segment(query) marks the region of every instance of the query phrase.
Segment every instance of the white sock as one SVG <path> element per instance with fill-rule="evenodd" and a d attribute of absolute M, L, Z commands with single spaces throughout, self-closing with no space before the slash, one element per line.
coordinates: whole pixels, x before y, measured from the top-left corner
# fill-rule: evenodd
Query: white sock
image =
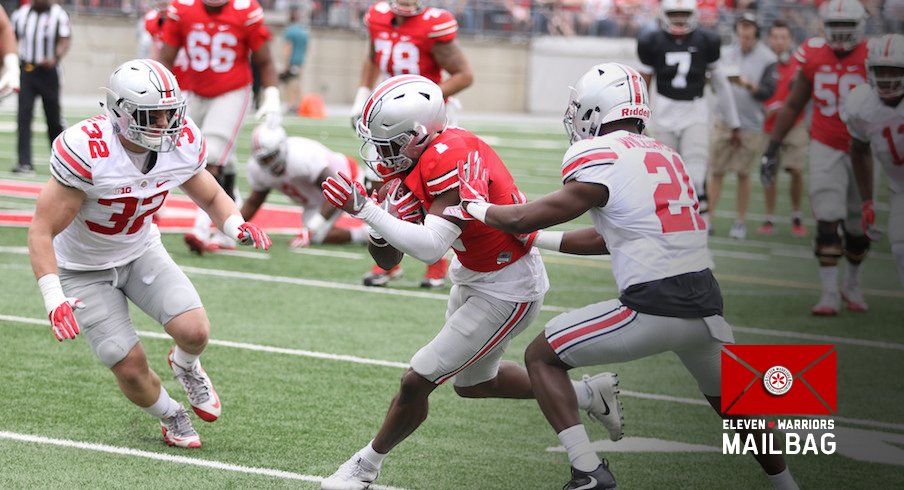
<path fill-rule="evenodd" d="M 173 356 L 174 360 L 180 367 L 185 368 L 189 368 L 193 367 L 198 360 L 200 356 L 200 354 L 197 355 L 188 353 L 183 350 L 177 345 L 174 350 Z"/>
<path fill-rule="evenodd" d="M 891 250 L 896 264 L 898 269 L 899 277 L 902 286 L 904 286 L 904 243 L 895 243 L 891 245 Z"/>
<path fill-rule="evenodd" d="M 165 388 L 161 385 L 158 400 L 152 405 L 148 407 L 141 407 L 145 412 L 156 418 L 162 419 L 174 416 L 180 407 L 179 403 L 172 399 Z"/>
<path fill-rule="evenodd" d="M 859 288 L 860 284 L 860 274 L 861 264 L 854 264 L 849 262 L 848 265 L 844 282 L 845 289 L 850 290 Z"/>
<path fill-rule="evenodd" d="M 775 490 L 798 490 L 799 488 L 797 484 L 794 480 L 787 466 L 786 469 L 779 473 L 774 475 L 767 475 Z"/>
<path fill-rule="evenodd" d="M 372 445 L 373 441 L 372 441 L 359 451 L 359 455 L 366 461 L 371 464 L 375 468 L 380 468 L 384 459 L 385 459 L 388 453 L 384 454 L 380 453 L 373 449 Z"/>
<path fill-rule="evenodd" d="M 582 423 L 561 431 L 558 435 L 559 440 L 565 448 L 572 466 L 581 471 L 590 472 L 596 469 L 601 463 L 600 458 L 592 448 L 586 431 Z"/>
<path fill-rule="evenodd" d="M 365 227 L 350 228 L 351 242 L 355 244 L 365 244 L 368 240 L 367 236 L 368 233 Z"/>
<path fill-rule="evenodd" d="M 773 224 L 775 223 L 775 219 L 773 215 L 768 215 L 765 221 L 769 223 Z"/>
<path fill-rule="evenodd" d="M 583 381 L 571 380 L 577 398 L 578 406 L 581 410 L 588 410 L 592 403 L 592 391 L 589 385 Z"/>
<path fill-rule="evenodd" d="M 197 209 L 196 216 L 192 232 L 204 241 L 209 240 L 210 234 L 210 229 L 212 222 L 211 218 L 202 209 Z"/>
<path fill-rule="evenodd" d="M 819 271 L 822 289 L 823 293 L 838 293 L 838 266 L 821 266 Z"/>

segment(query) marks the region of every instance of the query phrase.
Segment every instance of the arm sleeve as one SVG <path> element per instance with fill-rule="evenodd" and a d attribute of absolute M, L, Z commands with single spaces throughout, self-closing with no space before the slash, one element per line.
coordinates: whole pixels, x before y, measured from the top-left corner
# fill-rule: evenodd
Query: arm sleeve
<path fill-rule="evenodd" d="M 718 104 L 723 115 L 723 119 L 729 127 L 733 129 L 741 127 L 736 104 L 731 93 L 731 86 L 726 76 L 717 65 L 711 67 L 711 79 L 714 91 L 718 100 Z"/>
<path fill-rule="evenodd" d="M 638 57 L 641 64 L 639 71 L 645 74 L 650 74 L 654 73 L 655 57 L 652 47 L 652 39 L 650 34 L 645 34 L 638 37 L 637 50 Z"/>
<path fill-rule="evenodd" d="M 72 36 L 71 28 L 70 19 L 68 14 L 62 7 L 56 6 L 61 10 L 60 15 L 57 33 L 58 37 L 63 38 L 68 38 Z"/>
<path fill-rule="evenodd" d="M 426 263 L 431 264 L 439 261 L 462 231 L 457 225 L 441 217 L 434 215 L 428 215 L 422 225 L 407 222 L 394 217 L 371 201 L 368 201 L 356 217 L 362 219 L 394 247 L 400 251 Z"/>

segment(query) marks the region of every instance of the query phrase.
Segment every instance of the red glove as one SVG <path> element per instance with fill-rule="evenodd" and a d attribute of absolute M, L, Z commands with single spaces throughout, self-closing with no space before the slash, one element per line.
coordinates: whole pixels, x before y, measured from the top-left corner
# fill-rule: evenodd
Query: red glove
<path fill-rule="evenodd" d="M 424 214 L 420 200 L 415 196 L 411 190 L 405 189 L 401 192 L 399 191 L 403 184 L 401 179 L 394 179 L 387 183 L 388 188 L 386 192 L 384 200 L 378 204 L 391 215 L 402 220 L 414 223 L 419 223 L 424 219 Z"/>
<path fill-rule="evenodd" d="M 524 234 L 516 234 L 515 237 L 524 244 L 525 249 L 529 251 L 533 246 L 534 242 L 538 235 L 539 231 L 535 231 L 530 233 Z"/>
<path fill-rule="evenodd" d="M 58 341 L 62 342 L 65 339 L 75 339 L 76 335 L 81 333 L 72 308 L 81 309 L 86 306 L 76 298 L 66 298 L 66 300 L 54 308 L 49 314 L 49 318 L 53 332 Z"/>
<path fill-rule="evenodd" d="M 873 200 L 867 200 L 862 202 L 861 209 L 861 222 L 864 233 L 868 233 L 870 229 L 875 223 L 875 218 L 876 218 Z"/>
<path fill-rule="evenodd" d="M 245 245 L 252 245 L 256 248 L 261 248 L 265 250 L 268 250 L 272 244 L 272 242 L 268 235 L 256 224 L 247 222 L 245 222 L 238 226 L 239 232 L 237 237 L 240 242 Z"/>
<path fill-rule="evenodd" d="M 460 197 L 463 207 L 468 202 L 487 202 L 489 199 L 489 180 L 488 173 L 478 152 L 474 151 L 469 154 L 467 161 L 459 161 L 458 166 L 459 190 Z"/>
<path fill-rule="evenodd" d="M 362 184 L 352 179 L 347 174 L 339 172 L 339 179 L 330 177 L 322 183 L 323 194 L 326 199 L 336 207 L 352 215 L 356 215 L 364 206 L 369 199 Z"/>

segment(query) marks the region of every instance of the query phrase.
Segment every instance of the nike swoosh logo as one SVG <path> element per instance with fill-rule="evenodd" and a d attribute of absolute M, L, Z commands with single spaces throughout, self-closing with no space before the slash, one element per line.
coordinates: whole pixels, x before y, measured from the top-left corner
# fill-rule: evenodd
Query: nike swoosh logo
<path fill-rule="evenodd" d="M 606 402 L 601 392 L 600 394 L 600 398 L 603 403 L 605 407 L 605 411 L 603 415 L 605 416 L 610 414 L 610 408 L 608 404 Z"/>
<path fill-rule="evenodd" d="M 597 485 L 598 484 L 597 480 L 593 477 L 588 475 L 589 483 L 586 484 L 581 486 L 574 489 L 572 490 L 587 490 L 594 489 Z"/>
<path fill-rule="evenodd" d="M 220 408 L 220 401 L 218 397 L 217 395 L 216 400 L 212 405 L 213 408 Z"/>
<path fill-rule="evenodd" d="M 167 180 L 160 182 L 156 183 L 156 187 L 159 188 L 164 185 L 168 182 L 170 181 L 168 180 Z"/>

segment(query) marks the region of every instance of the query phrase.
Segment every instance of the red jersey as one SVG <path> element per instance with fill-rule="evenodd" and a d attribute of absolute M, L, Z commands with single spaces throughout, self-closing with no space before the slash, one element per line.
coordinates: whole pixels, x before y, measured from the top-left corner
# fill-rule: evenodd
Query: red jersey
<path fill-rule="evenodd" d="M 764 104 L 766 115 L 764 122 L 764 131 L 770 135 L 774 128 L 778 112 L 784 104 L 785 101 L 790 94 L 792 83 L 801 65 L 793 55 L 787 62 L 778 62 L 776 66 L 776 74 L 777 82 L 773 96 L 766 100 Z M 800 123 L 805 117 L 805 113 L 803 110 L 798 116 L 795 125 Z"/>
<path fill-rule="evenodd" d="M 374 49 L 375 62 L 386 76 L 396 76 L 404 74 L 419 74 L 438 84 L 442 79 L 440 66 L 431 54 L 432 47 L 439 42 L 452 42 L 456 37 L 458 26 L 457 21 L 450 12 L 437 8 L 428 8 L 420 14 L 410 17 L 399 17 L 401 25 L 395 26 L 393 22 L 395 16 L 387 2 L 381 1 L 371 6 L 364 18 Z"/>
<path fill-rule="evenodd" d="M 150 34 L 153 43 L 157 52 L 159 52 L 163 45 L 162 36 L 162 26 L 166 19 L 166 14 L 153 8 L 144 15 L 144 26 L 146 31 Z M 175 76 L 180 87 L 183 92 L 191 90 L 188 73 L 188 69 L 189 65 L 187 56 L 184 49 L 180 48 L 177 54 L 172 71 Z"/>
<path fill-rule="evenodd" d="M 850 136 L 846 127 L 839 115 L 839 109 L 850 91 L 860 84 L 866 83 L 866 72 L 865 63 L 867 55 L 867 44 L 865 40 L 840 59 L 823 38 L 810 38 L 797 48 L 795 57 L 800 64 L 801 72 L 813 85 L 812 99 L 814 103 L 810 134 L 811 138 L 833 148 L 847 152 L 850 144 Z"/>
<path fill-rule="evenodd" d="M 167 10 L 167 21 L 163 26 L 162 40 L 168 45 L 185 48 L 189 59 L 189 80 L 194 92 L 203 97 L 215 97 L 251 84 L 252 76 L 249 58 L 251 54 L 272 37 L 263 23 L 263 11 L 257 0 L 231 0 L 219 13 L 209 13 L 201 0 L 174 0 Z"/>
<path fill-rule="evenodd" d="M 449 128 L 439 135 L 425 151 L 403 182 L 421 201 L 428 210 L 437 196 L 458 187 L 457 162 L 468 159 L 470 153 L 477 151 L 485 164 L 490 176 L 489 193 L 489 202 L 506 205 L 526 202 L 526 198 L 517 188 L 510 173 L 498 155 L 487 143 L 468 131 L 460 128 Z M 499 270 L 515 262 L 527 253 L 526 246 L 513 235 L 488 226 L 480 221 L 472 221 L 467 224 L 459 238 L 462 247 L 453 244 L 453 249 L 462 265 L 471 270 L 479 272 L 489 272 Z"/>

